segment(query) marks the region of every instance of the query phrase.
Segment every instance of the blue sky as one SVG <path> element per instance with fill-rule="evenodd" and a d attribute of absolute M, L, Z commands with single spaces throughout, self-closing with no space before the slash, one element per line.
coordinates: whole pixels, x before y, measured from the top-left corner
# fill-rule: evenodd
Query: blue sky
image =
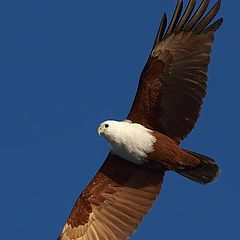
<path fill-rule="evenodd" d="M 106 119 L 124 119 L 131 105 L 137 85 L 139 75 L 150 51 L 160 18 L 165 10 L 170 15 L 177 0 L 130 0 L 114 1 L 110 0 L 66 1 L 59 0 L 23 1 L 9 0 L 0 2 L 0 190 L 0 213 L 1 239 L 56 239 L 78 195 L 88 183 L 103 162 L 108 151 L 107 145 L 97 134 L 96 129 L 99 123 Z M 240 30 L 237 26 L 240 2 L 231 0 L 224 0 L 219 16 L 223 16 L 225 20 L 223 27 L 217 32 L 209 72 L 208 93 L 196 128 L 182 144 L 186 148 L 214 157 L 221 167 L 222 173 L 217 182 L 208 186 L 197 185 L 173 173 L 167 173 L 161 194 L 150 213 L 145 219 L 131 239 L 133 240 L 156 239 L 174 240 L 227 239 L 237 239 L 239 235 L 240 194 L 239 189 L 239 124 L 240 120 L 239 93 L 240 86 L 239 75 L 239 54 Z"/>

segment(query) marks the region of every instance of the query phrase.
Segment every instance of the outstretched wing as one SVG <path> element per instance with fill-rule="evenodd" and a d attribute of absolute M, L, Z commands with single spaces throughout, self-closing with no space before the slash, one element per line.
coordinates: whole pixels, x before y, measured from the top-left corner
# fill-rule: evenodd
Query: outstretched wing
<path fill-rule="evenodd" d="M 178 143 L 190 133 L 198 119 L 203 99 L 206 93 L 206 86 L 208 66 L 210 59 L 211 46 L 214 39 L 214 33 L 221 25 L 224 19 L 220 19 L 212 23 L 212 21 L 220 9 L 220 0 L 213 6 L 210 11 L 206 13 L 207 8 L 209 4 L 209 0 L 203 0 L 197 10 L 192 14 L 197 0 L 190 0 L 181 18 L 181 14 L 183 7 L 183 1 L 179 0 L 171 21 L 166 31 L 167 22 L 166 13 L 163 17 L 160 26 L 153 48 L 152 52 L 145 66 L 141 75 L 138 88 L 137 93 L 127 119 L 140 123 L 149 128 L 158 131 L 167 135 Z"/>
<path fill-rule="evenodd" d="M 145 214 L 149 211 L 155 199 L 159 193 L 164 174 L 160 169 L 152 169 L 135 165 L 114 155 L 109 154 L 105 162 L 99 171 L 87 187 L 81 194 L 77 200 L 73 209 L 58 239 L 59 240 L 125 240 L 135 230 Z"/>

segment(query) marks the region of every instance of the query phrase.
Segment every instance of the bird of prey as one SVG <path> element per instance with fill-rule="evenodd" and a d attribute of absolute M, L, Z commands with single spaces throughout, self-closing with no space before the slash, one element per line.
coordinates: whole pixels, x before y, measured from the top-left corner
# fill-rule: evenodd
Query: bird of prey
<path fill-rule="evenodd" d="M 78 198 L 69 217 L 57 240 L 123 240 L 128 238 L 135 230 L 149 210 L 160 191 L 165 171 L 174 171 L 198 183 L 205 184 L 212 182 L 217 176 L 220 169 L 212 158 L 182 148 L 178 145 L 192 130 L 198 118 L 203 99 L 206 94 L 207 72 L 210 59 L 211 48 L 216 30 L 221 26 L 223 19 L 213 20 L 220 8 L 220 0 L 208 11 L 209 0 L 203 0 L 196 8 L 196 0 L 190 0 L 183 13 L 183 0 L 178 0 L 176 8 L 168 25 L 166 14 L 163 15 L 157 35 L 150 55 L 140 77 L 138 89 L 131 109 L 125 121 L 106 121 L 99 125 L 98 131 L 110 145 L 110 151 L 103 165 L 89 184 Z"/>

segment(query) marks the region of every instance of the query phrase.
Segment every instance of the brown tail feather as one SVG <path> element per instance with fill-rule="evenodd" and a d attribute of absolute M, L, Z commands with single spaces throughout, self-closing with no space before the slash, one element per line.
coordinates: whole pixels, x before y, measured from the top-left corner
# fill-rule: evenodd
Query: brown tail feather
<path fill-rule="evenodd" d="M 206 156 L 202 155 L 198 153 L 193 152 L 186 150 L 182 149 L 185 151 L 195 157 L 197 158 L 202 162 L 196 167 L 191 169 L 187 168 L 189 169 L 178 170 L 177 172 L 182 175 L 194 181 L 202 184 L 206 184 L 212 182 L 216 179 L 220 172 L 220 170 L 218 166 L 213 159 L 210 158 Z"/>

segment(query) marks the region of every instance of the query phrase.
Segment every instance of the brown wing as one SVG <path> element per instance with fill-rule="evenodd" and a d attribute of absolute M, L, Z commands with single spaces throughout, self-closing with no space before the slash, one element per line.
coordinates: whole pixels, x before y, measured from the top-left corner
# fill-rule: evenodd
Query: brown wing
<path fill-rule="evenodd" d="M 148 212 L 151 207 L 153 202 L 159 193 L 164 174 L 164 172 L 158 169 L 152 169 L 135 165 L 116 156 L 109 154 L 104 164 L 85 190 L 82 193 L 77 200 L 73 209 L 58 239 L 59 240 L 120 240 L 127 239 L 136 228 L 141 221 L 144 215 Z"/>
<path fill-rule="evenodd" d="M 153 48 L 152 52 L 145 66 L 141 75 L 137 92 L 132 108 L 127 118 L 131 121 L 141 123 L 147 127 L 163 133 L 167 135 L 178 143 L 192 130 L 199 116 L 200 109 L 206 92 L 206 86 L 208 66 L 210 59 L 211 45 L 214 39 L 214 33 L 221 25 L 224 19 L 220 19 L 208 26 L 219 11 L 220 7 L 220 1 L 217 2 L 207 14 L 206 11 L 210 0 L 203 0 L 199 7 L 191 17 L 196 1 L 190 0 L 181 18 L 181 13 L 183 6 L 182 0 L 179 0 L 174 14 L 167 30 L 165 31 L 167 23 L 166 15 L 163 16 L 160 26 Z"/>

